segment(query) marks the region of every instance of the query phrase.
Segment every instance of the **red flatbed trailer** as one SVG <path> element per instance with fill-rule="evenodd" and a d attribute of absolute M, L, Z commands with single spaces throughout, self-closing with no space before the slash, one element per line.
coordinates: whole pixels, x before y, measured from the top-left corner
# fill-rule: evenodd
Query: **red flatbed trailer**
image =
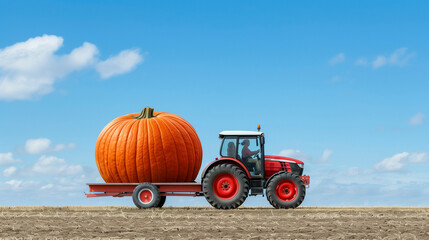
<path fill-rule="evenodd" d="M 88 197 L 98 197 L 111 196 L 115 197 L 132 196 L 134 189 L 142 183 L 86 183 L 89 187 L 89 193 L 84 193 Z M 161 196 L 192 196 L 196 197 L 199 196 L 205 196 L 202 192 L 202 186 L 200 183 L 192 182 L 188 182 L 184 183 L 150 183 L 158 187 Z"/>

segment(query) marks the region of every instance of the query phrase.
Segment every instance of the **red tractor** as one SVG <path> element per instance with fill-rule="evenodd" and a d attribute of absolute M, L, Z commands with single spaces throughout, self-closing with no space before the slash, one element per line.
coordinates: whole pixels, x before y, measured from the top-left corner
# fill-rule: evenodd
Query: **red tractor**
<path fill-rule="evenodd" d="M 224 131 L 219 134 L 221 140 L 220 157 L 206 166 L 202 173 L 201 183 L 192 182 L 188 183 L 114 183 L 88 184 L 90 191 L 99 193 L 85 194 L 89 197 L 110 196 L 120 197 L 125 196 L 132 196 L 136 206 L 140 208 L 162 207 L 167 196 L 204 196 L 213 207 L 220 209 L 233 209 L 238 207 L 245 201 L 248 196 L 264 195 L 264 189 L 266 189 L 266 196 L 271 205 L 276 208 L 297 208 L 303 201 L 305 196 L 306 188 L 309 184 L 310 180 L 309 176 L 303 175 L 304 162 L 286 157 L 266 155 L 264 151 L 265 139 L 264 134 L 259 131 L 260 127 L 258 125 L 258 131 Z"/>

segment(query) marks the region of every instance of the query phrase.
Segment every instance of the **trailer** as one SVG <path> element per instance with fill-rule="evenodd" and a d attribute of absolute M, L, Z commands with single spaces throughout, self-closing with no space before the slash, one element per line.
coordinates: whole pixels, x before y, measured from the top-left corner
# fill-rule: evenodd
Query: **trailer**
<path fill-rule="evenodd" d="M 224 131 L 219 134 L 221 140 L 220 157 L 206 166 L 201 175 L 201 183 L 194 182 L 154 183 L 147 182 L 139 183 L 87 183 L 90 193 L 86 193 L 86 197 L 102 197 L 109 196 L 118 197 L 131 196 L 135 205 L 139 208 L 163 207 L 167 196 L 190 196 L 195 197 L 204 196 L 213 207 L 220 209 L 233 209 L 239 207 L 248 196 L 265 195 L 272 206 L 276 208 L 296 208 L 303 202 L 306 190 L 310 183 L 310 177 L 303 174 L 304 163 L 299 160 L 287 157 L 271 155 L 265 155 L 264 151 L 265 139 L 264 134 L 260 132 L 258 127 L 258 132 L 252 131 Z M 248 150 L 243 150 L 247 146 L 252 146 L 251 156 L 243 155 Z"/>
<path fill-rule="evenodd" d="M 188 183 L 88 183 L 89 191 L 91 193 L 84 193 L 88 197 L 104 197 L 108 196 L 117 197 L 132 196 L 135 205 L 140 208 L 161 207 L 164 205 L 167 196 L 190 196 L 195 197 L 204 195 L 201 190 L 201 183 L 190 182 Z"/>

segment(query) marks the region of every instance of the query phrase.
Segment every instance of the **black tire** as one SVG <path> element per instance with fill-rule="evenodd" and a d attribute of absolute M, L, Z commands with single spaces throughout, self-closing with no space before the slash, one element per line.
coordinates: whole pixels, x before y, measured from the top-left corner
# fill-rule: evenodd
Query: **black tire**
<path fill-rule="evenodd" d="M 166 196 L 161 196 L 160 199 L 160 201 L 158 205 L 157 204 L 157 208 L 162 208 L 165 203 L 166 199 Z"/>
<path fill-rule="evenodd" d="M 277 175 L 273 177 L 270 181 L 267 186 L 266 191 L 267 198 L 271 205 L 276 208 L 285 208 L 283 209 L 291 208 L 295 208 L 299 206 L 303 202 L 305 195 L 306 189 L 304 184 L 300 177 L 292 173 L 288 172 L 284 172 Z M 290 194 L 290 197 L 281 199 L 278 194 L 283 190 L 287 191 L 282 196 Z M 282 189 L 276 189 L 279 187 L 282 187 Z"/>
<path fill-rule="evenodd" d="M 142 183 L 136 187 L 133 192 L 132 198 L 134 203 L 137 207 L 141 209 L 144 208 L 149 208 L 156 207 L 159 205 L 161 198 L 159 190 L 156 186 L 150 183 Z"/>
<path fill-rule="evenodd" d="M 234 209 L 238 207 L 243 204 L 248 195 L 249 189 L 249 181 L 247 176 L 243 170 L 236 166 L 231 164 L 221 164 L 214 167 L 208 171 L 203 180 L 202 186 L 204 195 L 207 201 L 214 207 L 218 209 Z M 214 184 L 216 180 L 217 186 L 221 185 L 220 191 L 218 187 L 214 188 Z M 222 198 L 220 195 L 225 194 L 230 194 Z M 232 181 L 233 182 L 224 181 L 223 183 L 224 178 Z"/>

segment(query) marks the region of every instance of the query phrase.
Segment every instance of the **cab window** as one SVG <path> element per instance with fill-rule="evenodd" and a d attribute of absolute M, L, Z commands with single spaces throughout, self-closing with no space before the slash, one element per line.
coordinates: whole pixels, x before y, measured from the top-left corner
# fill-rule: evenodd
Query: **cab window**
<path fill-rule="evenodd" d="M 260 145 L 258 137 L 252 136 L 248 136 L 250 137 L 240 137 L 239 140 L 239 144 L 238 153 L 240 157 L 244 160 L 248 158 L 255 157 L 259 157 L 260 159 Z"/>
<path fill-rule="evenodd" d="M 222 157 L 226 157 L 237 158 L 237 137 L 225 137 L 223 141 L 222 147 L 221 150 L 221 155 Z"/>

